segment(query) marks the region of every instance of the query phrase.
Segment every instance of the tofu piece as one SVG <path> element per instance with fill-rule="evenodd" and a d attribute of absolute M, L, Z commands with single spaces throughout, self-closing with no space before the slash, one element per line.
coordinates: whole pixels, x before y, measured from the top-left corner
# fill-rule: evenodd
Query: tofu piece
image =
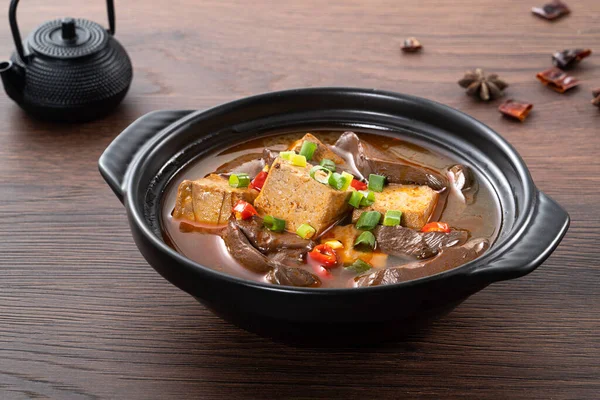
<path fill-rule="evenodd" d="M 230 216 L 233 205 L 240 199 L 252 203 L 258 194 L 257 190 L 245 188 L 234 188 L 229 185 L 227 179 L 218 175 L 212 174 L 207 177 L 195 181 L 185 180 L 179 185 L 178 190 L 175 208 L 172 214 L 174 218 L 187 220 L 195 223 L 218 225 L 226 224 Z"/>
<path fill-rule="evenodd" d="M 377 211 L 382 214 L 382 218 L 386 211 L 391 210 L 397 210 L 402 212 L 401 225 L 413 229 L 421 229 L 428 221 L 435 208 L 439 198 L 439 193 L 425 185 L 410 185 L 390 184 L 384 188 L 383 192 L 375 193 L 375 201 L 371 206 L 353 210 L 352 220 L 356 222 L 362 212 L 367 211 Z"/>
<path fill-rule="evenodd" d="M 304 141 L 308 141 L 317 144 L 317 148 L 315 151 L 311 160 L 312 164 L 317 163 L 324 159 L 329 159 L 338 164 L 342 164 L 346 162 L 331 150 L 330 148 L 313 135 L 307 132 L 303 137 L 303 138 L 293 143 L 290 149 L 299 152 L 301 148 Z"/>
<path fill-rule="evenodd" d="M 260 216 L 269 215 L 286 220 L 286 230 L 293 232 L 303 223 L 311 225 L 319 234 L 337 220 L 345 213 L 351 208 L 347 201 L 350 195 L 350 190 L 344 191 L 338 191 L 325 184 L 320 183 L 310 177 L 309 173 L 311 166 L 301 167 L 296 166 L 278 157 L 273 163 L 263 187 L 254 204 Z"/>
<path fill-rule="evenodd" d="M 337 240 L 341 242 L 344 247 L 335 250 L 344 265 L 350 265 L 358 259 L 360 259 L 368 263 L 377 268 L 385 267 L 387 260 L 387 254 L 376 252 L 361 252 L 354 249 L 353 246 L 356 239 L 362 232 L 354 227 L 354 225 L 347 225 L 345 226 L 335 226 L 324 234 L 319 242 L 324 243 L 330 240 Z"/>

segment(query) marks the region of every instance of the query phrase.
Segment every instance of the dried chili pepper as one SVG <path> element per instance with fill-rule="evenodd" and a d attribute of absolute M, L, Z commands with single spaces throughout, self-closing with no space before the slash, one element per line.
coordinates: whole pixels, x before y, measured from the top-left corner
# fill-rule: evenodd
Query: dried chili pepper
<path fill-rule="evenodd" d="M 413 37 L 408 37 L 410 38 L 405 39 L 402 46 L 401 45 L 401 50 L 405 52 L 416 52 L 422 49 L 422 45 L 421 44 L 417 39 Z"/>
<path fill-rule="evenodd" d="M 536 77 L 545 85 L 560 93 L 563 93 L 568 90 L 579 85 L 579 81 L 575 78 L 568 75 L 563 71 L 558 68 L 554 67 L 537 74 Z"/>
<path fill-rule="evenodd" d="M 567 5 L 559 0 L 555 0 L 550 3 L 545 4 L 541 7 L 532 7 L 532 13 L 542 18 L 549 20 L 554 20 L 570 13 L 570 10 Z"/>
<path fill-rule="evenodd" d="M 552 61 L 555 66 L 563 69 L 567 69 L 572 67 L 579 63 L 582 59 L 588 57 L 592 53 L 591 49 L 568 49 L 561 51 L 555 52 L 552 56 Z"/>
<path fill-rule="evenodd" d="M 524 103 L 509 99 L 499 106 L 499 111 L 504 115 L 520 120 L 521 122 L 524 121 L 532 109 L 534 105 L 529 103 Z"/>
<path fill-rule="evenodd" d="M 592 94 L 594 98 L 592 101 L 592 104 L 598 107 L 600 107 L 600 87 L 595 89 L 592 92 Z"/>

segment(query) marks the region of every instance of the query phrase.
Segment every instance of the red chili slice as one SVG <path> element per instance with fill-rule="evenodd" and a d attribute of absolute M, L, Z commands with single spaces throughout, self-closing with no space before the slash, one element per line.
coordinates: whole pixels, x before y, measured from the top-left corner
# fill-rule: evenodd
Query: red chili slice
<path fill-rule="evenodd" d="M 560 93 L 563 93 L 568 90 L 574 87 L 579 85 L 579 81 L 575 78 L 568 75 L 563 71 L 558 68 L 554 67 L 537 74 L 536 77 L 545 85 Z"/>
<path fill-rule="evenodd" d="M 564 3 L 559 0 L 554 0 L 550 3 L 546 4 L 541 7 L 533 7 L 531 12 L 538 16 L 548 20 L 553 20 L 568 14 L 570 13 L 569 7 Z"/>
<path fill-rule="evenodd" d="M 254 189 L 258 191 L 261 191 L 266 179 L 268 175 L 268 173 L 264 171 L 261 171 L 251 182 L 249 186 L 252 189 Z"/>
<path fill-rule="evenodd" d="M 243 219 L 242 220 L 248 219 L 258 214 L 255 208 L 249 203 L 243 200 L 238 200 L 235 204 L 232 210 L 237 220 Z"/>
<path fill-rule="evenodd" d="M 329 245 L 325 244 L 320 244 L 315 246 L 313 250 L 307 254 L 308 256 L 317 263 L 325 267 L 333 268 L 337 266 L 337 257 L 335 251 Z"/>
<path fill-rule="evenodd" d="M 527 103 L 523 103 L 510 99 L 509 99 L 499 106 L 499 111 L 503 114 L 510 117 L 518 119 L 522 122 L 524 121 L 532 109 L 534 104 Z"/>
<path fill-rule="evenodd" d="M 451 230 L 448 224 L 443 222 L 431 222 L 427 224 L 422 227 L 421 231 L 424 232 L 440 232 L 449 233 Z"/>
<path fill-rule="evenodd" d="M 351 182 L 351 186 L 357 190 L 366 190 L 367 188 L 367 184 L 361 181 L 354 179 Z"/>
<path fill-rule="evenodd" d="M 591 49 L 568 49 L 561 51 L 555 52 L 552 56 L 552 60 L 554 65 L 559 68 L 563 69 L 567 69 L 572 67 L 583 59 L 587 57 L 592 53 Z"/>

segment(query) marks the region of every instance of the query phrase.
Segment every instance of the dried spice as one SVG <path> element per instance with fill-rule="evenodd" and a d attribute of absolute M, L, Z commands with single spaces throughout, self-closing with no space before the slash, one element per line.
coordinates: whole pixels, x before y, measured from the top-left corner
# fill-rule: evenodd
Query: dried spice
<path fill-rule="evenodd" d="M 560 93 L 563 93 L 568 90 L 578 85 L 579 85 L 579 81 L 575 78 L 568 75 L 563 71 L 558 68 L 554 67 L 539 73 L 535 76 L 545 85 Z"/>
<path fill-rule="evenodd" d="M 587 57 L 593 52 L 589 49 L 568 49 L 561 51 L 557 52 L 552 55 L 552 61 L 555 66 L 563 69 L 567 69 L 572 67 L 582 60 L 582 59 Z"/>
<path fill-rule="evenodd" d="M 570 13 L 570 10 L 567 5 L 559 0 L 555 0 L 550 3 L 545 4 L 543 7 L 533 7 L 532 12 L 536 15 L 542 18 L 549 20 L 554 20 Z"/>
<path fill-rule="evenodd" d="M 533 104 L 528 103 L 524 103 L 509 99 L 499 106 L 499 111 L 504 115 L 510 117 L 515 118 L 523 122 L 533 108 Z"/>
<path fill-rule="evenodd" d="M 467 94 L 478 97 L 485 101 L 503 96 L 503 90 L 509 85 L 498 78 L 498 74 L 490 74 L 486 76 L 483 70 L 478 68 L 473 71 L 468 71 L 463 78 L 457 83 L 462 87 L 467 89 Z"/>
<path fill-rule="evenodd" d="M 401 48 L 402 51 L 407 52 L 416 52 L 422 49 L 422 45 L 420 43 L 417 39 L 413 37 L 408 37 L 410 38 L 405 39 Z"/>
<path fill-rule="evenodd" d="M 594 98 L 592 101 L 592 104 L 598 107 L 600 107 L 600 87 L 595 89 L 592 92 L 592 94 Z"/>

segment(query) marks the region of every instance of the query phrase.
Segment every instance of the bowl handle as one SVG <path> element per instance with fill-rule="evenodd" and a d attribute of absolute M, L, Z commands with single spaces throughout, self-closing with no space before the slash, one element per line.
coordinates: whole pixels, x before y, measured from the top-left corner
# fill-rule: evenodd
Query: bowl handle
<path fill-rule="evenodd" d="M 516 278 L 527 274 L 531 272 L 543 263 L 556 248 L 566 233 L 570 223 L 570 218 L 567 212 L 554 200 L 538 190 L 534 210 L 529 221 L 522 232 L 517 233 L 512 239 L 512 244 L 510 244 L 505 252 L 501 253 L 484 265 L 473 270 L 472 273 L 474 277 L 491 282 Z"/>
<path fill-rule="evenodd" d="M 102 176 L 122 203 L 124 200 L 124 195 L 123 191 L 124 187 L 126 174 L 130 164 L 139 150 L 148 142 L 171 124 L 194 111 L 188 110 L 163 110 L 149 113 L 137 119 L 115 138 L 102 154 L 98 163 L 99 169 Z"/>

